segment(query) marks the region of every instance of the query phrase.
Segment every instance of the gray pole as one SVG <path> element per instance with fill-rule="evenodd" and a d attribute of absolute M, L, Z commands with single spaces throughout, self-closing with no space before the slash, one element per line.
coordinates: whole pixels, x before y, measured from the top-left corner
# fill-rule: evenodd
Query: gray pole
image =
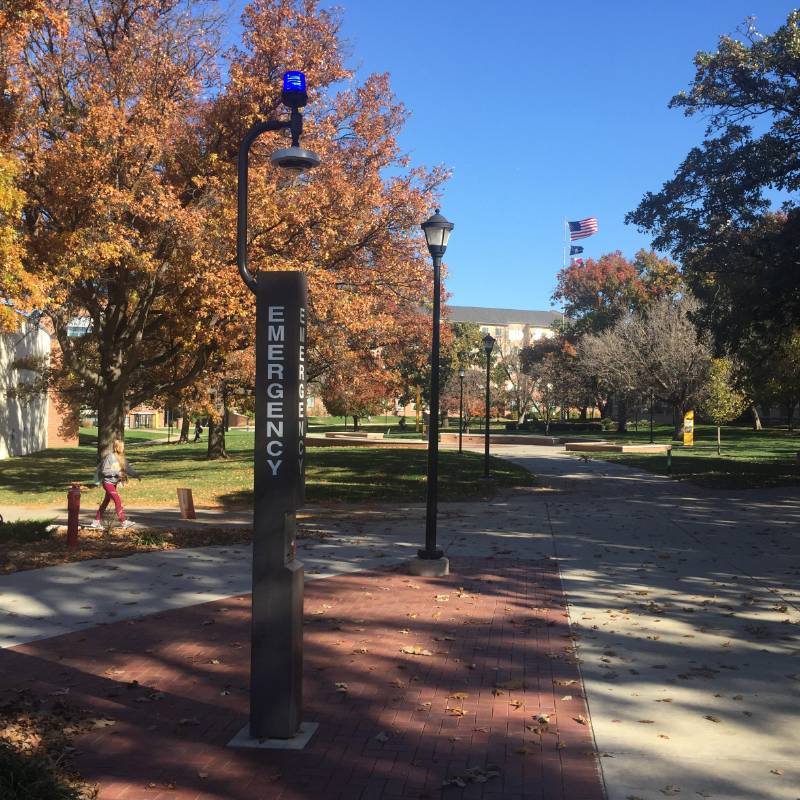
<path fill-rule="evenodd" d="M 463 389 L 464 375 L 460 373 L 460 397 L 459 420 L 459 454 L 463 454 L 462 443 L 462 436 L 464 424 L 463 423 Z"/>
<path fill-rule="evenodd" d="M 418 551 L 419 557 L 425 559 L 442 559 L 443 551 L 436 546 L 437 530 L 438 470 L 439 397 L 440 306 L 440 289 L 441 255 L 433 255 L 434 278 L 433 321 L 431 359 L 431 392 L 430 396 L 427 479 L 427 498 L 425 548 Z"/>
<path fill-rule="evenodd" d="M 491 351 L 486 351 L 486 381 L 485 404 L 485 448 L 484 471 L 484 479 L 490 479 L 489 464 L 489 455 L 490 451 L 489 434 L 490 400 L 490 367 Z"/>

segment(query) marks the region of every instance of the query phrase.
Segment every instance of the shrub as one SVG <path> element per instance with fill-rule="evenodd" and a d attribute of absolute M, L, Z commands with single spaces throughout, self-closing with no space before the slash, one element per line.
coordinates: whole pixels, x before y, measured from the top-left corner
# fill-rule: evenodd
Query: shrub
<path fill-rule="evenodd" d="M 0 524 L 0 539 L 5 540 L 11 540 L 23 542 L 29 542 L 51 537 L 52 530 L 48 529 L 52 526 L 52 520 L 32 519 L 28 520 L 20 520 Z"/>
<path fill-rule="evenodd" d="M 6 744 L 0 744 L 0 797 L 4 800 L 80 800 L 86 796 L 81 790 L 59 778 L 50 759 L 42 756 L 26 755 L 19 753 Z"/>

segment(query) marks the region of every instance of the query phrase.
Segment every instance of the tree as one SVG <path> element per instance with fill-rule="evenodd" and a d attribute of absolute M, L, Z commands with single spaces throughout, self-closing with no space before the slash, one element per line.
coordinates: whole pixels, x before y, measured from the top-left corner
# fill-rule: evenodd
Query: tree
<path fill-rule="evenodd" d="M 16 181 L 19 169 L 18 164 L 9 156 L 0 151 L 0 332 L 15 332 L 19 326 L 19 318 L 15 311 L 14 307 L 3 302 L 4 298 L 13 297 L 17 298 L 17 310 L 29 309 L 39 298 L 35 295 L 36 284 L 30 280 L 22 267 L 22 249 L 19 239 L 19 228 L 24 198 L 23 193 L 17 188 Z"/>
<path fill-rule="evenodd" d="M 481 417 L 485 414 L 485 372 L 476 367 L 465 368 L 463 387 L 463 407 L 464 427 L 465 431 L 469 432 L 470 425 L 473 419 Z M 457 373 L 453 373 L 443 387 L 441 399 L 443 405 L 457 413 L 459 406 L 461 386 L 460 378 Z"/>
<path fill-rule="evenodd" d="M 121 435 L 125 408 L 156 396 L 175 393 L 195 382 L 215 357 L 252 344 L 252 299 L 231 266 L 235 227 L 236 152 L 244 132 L 256 118 L 281 115 L 280 76 L 285 67 L 301 62 L 313 91 L 303 143 L 322 155 L 322 164 L 309 179 L 288 177 L 269 167 L 269 152 L 283 142 L 279 134 L 263 136 L 252 150 L 250 256 L 254 270 L 298 269 L 307 273 L 310 286 L 308 376 L 311 380 L 377 348 L 396 348 L 419 328 L 418 298 L 430 296 L 431 275 L 418 236 L 410 236 L 431 205 L 445 172 L 410 167 L 396 140 L 407 114 L 391 94 L 387 75 L 370 76 L 357 86 L 343 67 L 338 18 L 312 1 L 254 0 L 243 12 L 243 46 L 230 52 L 224 87 L 216 71 L 216 43 L 221 25 L 195 0 L 144 0 L 140 3 L 65 0 L 65 25 L 47 20 L 27 35 L 12 70 L 16 110 L 12 147 L 22 166 L 20 184 L 27 197 L 23 220 L 26 271 L 41 279 L 48 301 L 44 306 L 63 351 L 62 378 L 80 382 L 86 403 L 98 406 L 101 454 Z M 89 317 L 91 325 L 82 338 L 68 335 L 74 317 Z"/>
<path fill-rule="evenodd" d="M 335 416 L 353 416 L 354 430 L 358 430 L 360 418 L 379 413 L 385 406 L 386 400 L 396 394 L 398 387 L 396 374 L 384 368 L 377 353 L 368 358 L 351 359 L 350 363 L 327 372 L 325 377 L 321 382 L 321 397 L 328 411 Z"/>
<path fill-rule="evenodd" d="M 778 339 L 770 341 L 751 336 L 740 348 L 740 360 L 736 376 L 739 384 L 752 400 L 767 409 L 777 406 L 785 411 L 788 430 L 793 430 L 794 411 L 800 401 L 800 331 L 795 327 L 786 332 Z"/>
<path fill-rule="evenodd" d="M 621 250 L 606 254 L 595 260 L 590 258 L 579 263 L 575 262 L 558 272 L 558 283 L 552 299 L 564 303 L 564 309 L 573 338 L 587 332 L 596 333 L 612 325 L 627 312 L 643 308 L 660 297 L 674 295 L 681 288 L 681 280 L 677 265 L 651 251 L 639 250 L 632 261 L 624 257 Z"/>
<path fill-rule="evenodd" d="M 709 371 L 708 380 L 703 392 L 699 407 L 700 412 L 711 420 L 717 427 L 717 454 L 721 455 L 721 426 L 734 420 L 742 414 L 749 405 L 747 397 L 736 388 L 734 380 L 734 369 L 730 358 L 723 357 L 712 360 Z"/>
<path fill-rule="evenodd" d="M 187 0 L 146 0 L 138 5 L 102 0 L 96 3 L 64 2 L 64 17 L 56 23 L 48 19 L 28 33 L 14 68 L 13 94 L 16 118 L 11 144 L 22 166 L 20 184 L 26 195 L 23 224 L 26 272 L 37 277 L 47 298 L 41 309 L 52 325 L 62 353 L 61 379 L 81 384 L 85 403 L 98 406 L 100 454 L 108 452 L 115 438 L 122 438 L 125 408 L 191 382 L 204 367 L 216 336 L 228 334 L 222 318 L 227 312 L 235 317 L 242 293 L 217 291 L 222 256 L 203 236 L 209 224 L 207 199 L 194 185 L 192 129 L 202 106 L 201 90 L 214 79 L 213 22 Z M 186 365 L 166 382 L 154 378 L 180 354 Z M 74 318 L 90 319 L 85 336 L 70 336 Z"/>
<path fill-rule="evenodd" d="M 785 324 L 797 319 L 800 309 L 800 275 L 796 268 L 800 244 L 800 218 L 794 197 L 785 201 L 782 215 L 770 213 L 769 191 L 795 192 L 800 186 L 800 164 L 795 157 L 800 132 L 800 85 L 797 80 L 797 53 L 800 46 L 800 11 L 791 11 L 784 25 L 767 37 L 757 31 L 752 20 L 747 20 L 738 38 L 721 36 L 715 52 L 699 52 L 695 57 L 696 75 L 689 89 L 673 97 L 669 107 L 682 109 L 687 116 L 701 114 L 709 121 L 704 141 L 690 151 L 673 176 L 658 192 L 648 192 L 625 220 L 652 234 L 654 248 L 669 251 L 682 262 L 688 285 L 708 306 L 705 319 L 722 344 L 738 344 L 752 325 Z"/>
<path fill-rule="evenodd" d="M 684 414 L 699 397 L 699 393 L 706 381 L 710 362 L 710 346 L 693 322 L 691 317 L 699 305 L 691 295 L 677 298 L 664 297 L 642 312 L 632 312 L 617 322 L 614 327 L 596 335 L 588 335 L 580 341 L 580 355 L 584 370 L 597 374 L 612 390 L 633 398 L 652 392 L 654 396 L 672 405 L 676 421 L 675 435 L 678 435 Z"/>
<path fill-rule="evenodd" d="M 542 339 L 523 349 L 521 354 L 523 371 L 533 380 L 534 388 L 533 405 L 539 416 L 545 423 L 545 430 L 549 434 L 550 424 L 558 407 L 565 408 L 569 406 L 575 390 L 575 349 L 567 339 L 562 337 Z"/>
<path fill-rule="evenodd" d="M 536 398 L 537 382 L 535 376 L 525 370 L 526 362 L 526 357 L 523 349 L 500 342 L 497 349 L 497 357 L 494 370 L 494 380 L 498 387 L 498 399 L 506 403 L 517 412 L 519 424 L 524 423 L 528 414 L 536 407 Z"/>

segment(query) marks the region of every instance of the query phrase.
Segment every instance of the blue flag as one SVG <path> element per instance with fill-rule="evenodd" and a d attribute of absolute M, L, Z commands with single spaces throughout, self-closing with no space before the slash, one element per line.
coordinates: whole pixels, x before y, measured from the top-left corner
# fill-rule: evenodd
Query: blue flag
<path fill-rule="evenodd" d="M 569 255 L 572 256 L 583 253 L 584 252 L 584 248 L 585 247 L 572 245 L 571 247 L 570 245 L 570 251 Z"/>

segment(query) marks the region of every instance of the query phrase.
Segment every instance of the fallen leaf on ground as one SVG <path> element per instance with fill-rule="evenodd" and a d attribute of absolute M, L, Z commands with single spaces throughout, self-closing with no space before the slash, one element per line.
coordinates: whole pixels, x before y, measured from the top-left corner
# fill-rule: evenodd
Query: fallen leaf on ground
<path fill-rule="evenodd" d="M 426 656 L 431 656 L 434 654 L 429 650 L 425 649 L 418 645 L 413 645 L 401 648 L 401 652 L 407 654 Z"/>
<path fill-rule="evenodd" d="M 524 706 L 524 702 L 519 700 L 514 700 L 509 702 L 510 706 L 516 709 L 518 709 Z"/>
<path fill-rule="evenodd" d="M 340 693 L 347 693 L 349 688 L 347 683 L 343 682 L 336 682 L 335 685 L 336 691 Z"/>
<path fill-rule="evenodd" d="M 784 774 L 783 770 L 779 769 L 773 769 L 769 771 L 773 774 L 778 775 L 780 775 L 779 776 Z"/>
<path fill-rule="evenodd" d="M 582 715 L 578 715 L 573 717 L 573 719 L 577 722 L 582 725 L 587 725 L 588 723 L 587 719 Z"/>
<path fill-rule="evenodd" d="M 719 718 L 713 715 L 705 715 L 704 718 L 705 719 L 712 722 L 716 723 L 720 723 L 721 721 Z"/>
<path fill-rule="evenodd" d="M 385 731 L 381 731 L 374 737 L 377 741 L 381 742 L 385 742 L 389 740 L 389 736 Z"/>

